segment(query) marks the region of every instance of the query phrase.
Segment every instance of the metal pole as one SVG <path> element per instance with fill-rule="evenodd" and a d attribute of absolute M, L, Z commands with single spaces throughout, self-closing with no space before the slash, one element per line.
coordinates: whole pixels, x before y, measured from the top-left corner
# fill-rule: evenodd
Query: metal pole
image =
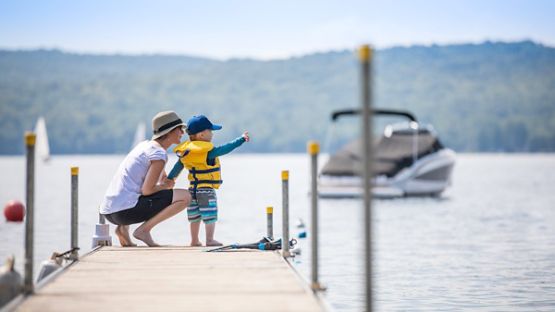
<path fill-rule="evenodd" d="M 76 248 L 78 248 L 78 181 L 79 167 L 71 167 L 71 249 L 73 249 L 71 256 L 71 260 L 78 260 L 78 252 Z"/>
<path fill-rule="evenodd" d="M 363 177 L 364 183 L 363 187 L 364 191 L 364 207 L 365 251 L 365 269 L 366 303 L 366 311 L 371 312 L 373 303 L 372 296 L 372 240 L 371 203 L 372 197 L 371 189 L 372 167 L 372 148 L 371 144 L 372 138 L 372 121 L 370 117 L 372 101 L 372 81 L 371 79 L 372 51 L 368 45 L 363 45 L 359 51 L 359 56 L 361 64 L 361 79 L 362 91 L 361 95 L 362 109 L 363 114 L 362 119 L 363 145 L 363 169 L 364 175 Z"/>
<path fill-rule="evenodd" d="M 267 220 L 267 237 L 273 240 L 273 208 L 274 207 L 270 206 L 266 208 Z"/>
<path fill-rule="evenodd" d="M 282 233 L 283 237 L 282 248 L 282 257 L 290 257 L 291 255 L 289 249 L 289 171 L 283 170 L 281 174 L 282 182 Z"/>
<path fill-rule="evenodd" d="M 25 246 L 25 267 L 24 288 L 24 292 L 26 295 L 34 293 L 33 277 L 34 243 L 34 191 L 35 169 L 34 167 L 35 163 L 35 149 L 36 135 L 32 132 L 25 132 L 26 154 L 26 205 L 27 213 L 26 211 Z"/>
<path fill-rule="evenodd" d="M 314 292 L 323 289 L 318 280 L 318 206 L 317 195 L 318 197 L 317 184 L 317 170 L 318 166 L 317 164 L 319 149 L 319 144 L 315 141 L 309 141 L 307 148 L 311 158 L 311 242 L 312 268 L 311 287 Z"/>

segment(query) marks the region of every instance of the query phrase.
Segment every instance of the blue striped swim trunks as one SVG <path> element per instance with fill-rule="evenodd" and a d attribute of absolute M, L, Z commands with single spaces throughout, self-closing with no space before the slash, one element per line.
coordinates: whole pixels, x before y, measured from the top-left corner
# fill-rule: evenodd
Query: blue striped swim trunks
<path fill-rule="evenodd" d="M 200 222 L 201 220 L 206 224 L 213 223 L 217 221 L 217 199 L 215 190 L 211 188 L 198 188 L 194 193 L 193 189 L 188 189 L 192 197 L 192 201 L 187 209 L 187 213 L 189 222 Z"/>

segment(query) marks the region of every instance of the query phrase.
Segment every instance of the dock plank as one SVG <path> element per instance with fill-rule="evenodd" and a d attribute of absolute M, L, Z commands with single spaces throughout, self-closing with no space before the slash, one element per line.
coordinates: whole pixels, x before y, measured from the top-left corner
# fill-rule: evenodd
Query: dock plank
<path fill-rule="evenodd" d="M 196 311 L 324 311 L 323 306 L 296 274 L 277 252 L 245 251 L 206 253 L 203 248 L 175 247 L 148 248 L 144 247 L 129 248 L 105 247 L 83 258 L 21 304 L 17 311 Z"/>

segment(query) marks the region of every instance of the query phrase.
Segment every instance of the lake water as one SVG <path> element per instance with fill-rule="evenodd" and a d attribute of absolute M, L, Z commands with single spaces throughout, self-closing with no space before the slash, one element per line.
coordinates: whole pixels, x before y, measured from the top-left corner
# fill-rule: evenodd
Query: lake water
<path fill-rule="evenodd" d="M 555 155 L 458 154 L 452 187 L 439 199 L 425 198 L 374 201 L 374 263 L 375 309 L 380 311 L 411 310 L 555 311 Z M 281 170 L 290 169 L 290 190 L 292 234 L 296 234 L 295 222 L 299 217 L 306 221 L 309 232 L 309 164 L 307 155 L 246 155 L 234 154 L 222 158 L 224 184 L 218 193 L 220 212 L 215 237 L 225 243 L 258 241 L 266 232 L 265 207 L 274 206 L 275 234 L 281 236 Z M 38 165 L 36 182 L 35 247 L 35 275 L 41 261 L 49 257 L 52 252 L 69 250 L 70 190 L 70 166 L 79 166 L 79 238 L 83 253 L 89 249 L 97 217 L 97 208 L 112 176 L 123 156 L 54 156 L 50 163 Z M 363 232 L 362 203 L 358 200 L 320 200 L 320 280 L 328 289 L 324 296 L 335 311 L 361 311 L 364 307 L 363 262 Z M 0 157 L 0 169 L 4 176 L 0 190 L 0 204 L 12 199 L 24 200 L 24 157 Z M 7 223 L 0 220 L 0 259 L 15 253 L 18 270 L 23 271 L 24 223 Z M 184 213 L 159 225 L 152 233 L 158 243 L 181 245 L 189 243 L 188 224 Z M 306 279 L 310 279 L 310 238 L 298 241 L 303 253 L 292 262 Z M 186 187 L 182 176 L 176 187 Z"/>

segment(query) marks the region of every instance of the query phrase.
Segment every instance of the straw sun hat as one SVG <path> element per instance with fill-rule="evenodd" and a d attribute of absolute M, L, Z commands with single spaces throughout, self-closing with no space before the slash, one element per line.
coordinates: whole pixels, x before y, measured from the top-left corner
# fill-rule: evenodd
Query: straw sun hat
<path fill-rule="evenodd" d="M 153 133 L 152 140 L 156 139 L 170 132 L 175 128 L 180 126 L 185 127 L 185 125 L 179 117 L 174 111 L 163 111 L 165 112 L 160 112 L 156 114 L 152 120 L 152 125 Z"/>

